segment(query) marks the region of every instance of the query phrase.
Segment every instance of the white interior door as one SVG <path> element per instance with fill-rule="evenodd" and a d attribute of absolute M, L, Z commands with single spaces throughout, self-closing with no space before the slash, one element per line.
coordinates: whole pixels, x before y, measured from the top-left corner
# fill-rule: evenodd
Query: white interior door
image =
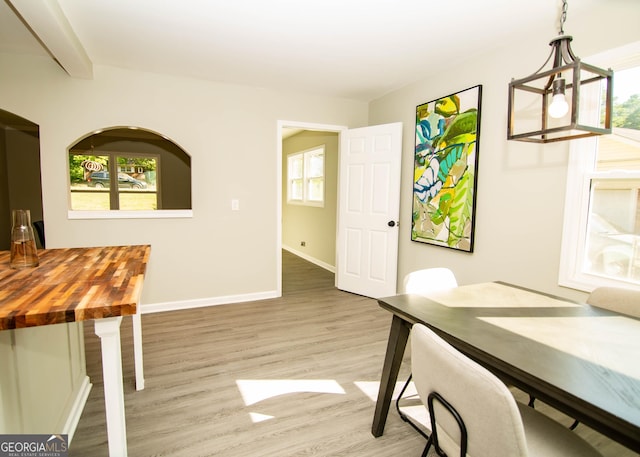
<path fill-rule="evenodd" d="M 338 216 L 338 232 L 336 244 L 336 287 L 342 290 L 376 298 L 396 294 L 401 151 L 402 147 L 402 123 L 393 123 L 344 131 L 341 135 Z"/>

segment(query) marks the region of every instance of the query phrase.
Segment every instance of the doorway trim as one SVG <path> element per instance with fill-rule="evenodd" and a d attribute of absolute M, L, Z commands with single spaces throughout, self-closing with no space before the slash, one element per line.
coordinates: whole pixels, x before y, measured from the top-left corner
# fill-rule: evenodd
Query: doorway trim
<path fill-rule="evenodd" d="M 338 177 L 340 172 L 340 150 L 341 136 L 342 132 L 348 130 L 348 126 L 339 125 L 312 123 L 295 121 L 277 120 L 277 150 L 276 183 L 277 187 L 276 192 L 277 203 L 276 220 L 276 280 L 277 287 L 276 294 L 277 298 L 282 296 L 282 235 L 283 228 L 282 219 L 282 209 L 283 167 L 283 143 L 282 132 L 283 128 L 293 128 L 305 130 L 333 132 L 338 133 Z"/>

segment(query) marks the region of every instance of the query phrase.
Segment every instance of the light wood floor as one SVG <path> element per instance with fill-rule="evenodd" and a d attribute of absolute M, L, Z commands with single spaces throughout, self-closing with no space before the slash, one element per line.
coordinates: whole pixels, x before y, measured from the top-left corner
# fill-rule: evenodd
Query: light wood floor
<path fill-rule="evenodd" d="M 294 456 L 347 456 L 351 457 L 420 456 L 425 441 L 391 411 L 383 437 L 373 438 L 370 432 L 375 400 L 391 318 L 374 300 L 335 290 L 334 275 L 284 251 L 283 256 L 283 298 L 256 302 L 142 315 L 146 388 L 135 392 L 130 319 L 123 319 L 122 332 L 126 419 L 130 457 L 161 456 L 283 457 Z M 85 328 L 87 371 L 94 385 L 70 448 L 71 457 L 99 457 L 108 456 L 99 342 L 88 322 Z M 577 430 L 594 442 L 606 457 L 624 457 L 637 455 L 581 425 Z M 408 359 L 402 366 L 401 379 L 409 373 Z"/>

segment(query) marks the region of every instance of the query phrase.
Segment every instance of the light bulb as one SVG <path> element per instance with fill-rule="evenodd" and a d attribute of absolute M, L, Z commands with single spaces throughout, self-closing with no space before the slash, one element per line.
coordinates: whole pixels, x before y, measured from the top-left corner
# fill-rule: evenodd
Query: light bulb
<path fill-rule="evenodd" d="M 556 118 L 560 118 L 566 115 L 569 109 L 569 106 L 567 102 L 564 94 L 557 94 L 553 95 L 551 104 L 549 105 L 548 110 L 549 116 Z"/>
<path fill-rule="evenodd" d="M 566 115 L 569 109 L 568 103 L 567 103 L 565 95 L 565 80 L 562 78 L 558 78 L 553 81 L 553 93 L 552 100 L 548 108 L 548 113 L 550 117 L 555 118 L 560 118 Z"/>

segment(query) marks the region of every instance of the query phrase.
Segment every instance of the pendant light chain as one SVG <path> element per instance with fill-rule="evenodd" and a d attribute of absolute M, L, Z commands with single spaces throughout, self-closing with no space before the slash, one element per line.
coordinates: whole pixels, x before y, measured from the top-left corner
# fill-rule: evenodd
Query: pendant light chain
<path fill-rule="evenodd" d="M 560 23 L 560 29 L 559 33 L 560 35 L 564 35 L 564 24 L 566 20 L 567 12 L 568 7 L 567 0 L 563 0 L 562 10 L 561 14 Z"/>

